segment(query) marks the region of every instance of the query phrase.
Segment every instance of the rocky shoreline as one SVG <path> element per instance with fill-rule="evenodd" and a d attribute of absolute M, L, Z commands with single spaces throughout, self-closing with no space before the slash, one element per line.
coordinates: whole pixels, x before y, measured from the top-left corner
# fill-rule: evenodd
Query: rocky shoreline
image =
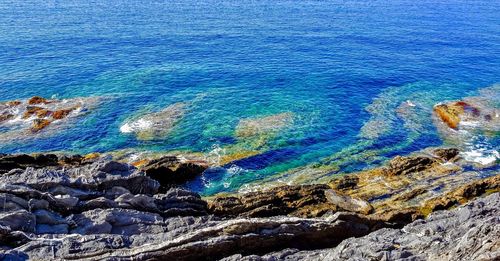
<path fill-rule="evenodd" d="M 414 260 L 455 260 L 459 259 L 494 260 L 500 257 L 499 242 L 500 176 L 497 171 L 487 176 L 478 176 L 480 172 L 466 171 L 458 149 L 438 148 L 429 153 L 395 157 L 384 166 L 356 174 L 342 176 L 324 184 L 282 186 L 256 192 L 225 195 L 204 199 L 194 192 L 182 188 L 182 183 L 202 173 L 208 166 L 205 162 L 184 160 L 174 156 L 164 156 L 131 164 L 115 161 L 108 157 L 92 154 L 86 156 L 45 154 L 31 155 L 0 155 L 0 202 L 4 202 L 0 214 L 0 258 L 7 260 L 67 260 L 71 259 L 86 260 L 227 260 L 324 260 L 390 260 L 406 258 Z"/>

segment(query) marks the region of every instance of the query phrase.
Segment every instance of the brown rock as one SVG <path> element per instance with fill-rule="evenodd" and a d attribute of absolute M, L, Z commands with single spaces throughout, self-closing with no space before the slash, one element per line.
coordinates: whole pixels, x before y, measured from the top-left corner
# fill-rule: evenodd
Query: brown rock
<path fill-rule="evenodd" d="M 433 150 L 433 154 L 437 157 L 443 160 L 443 161 L 447 161 L 451 160 L 455 158 L 459 155 L 459 150 L 456 148 L 440 148 Z"/>
<path fill-rule="evenodd" d="M 44 119 L 35 119 L 34 121 L 33 119 L 33 124 L 31 130 L 33 132 L 37 132 L 41 130 L 50 125 L 51 121 Z"/>
<path fill-rule="evenodd" d="M 5 104 L 10 107 L 15 107 L 21 104 L 23 102 L 16 100 L 12 101 L 10 101 Z"/>
<path fill-rule="evenodd" d="M 457 101 L 459 102 L 454 102 L 446 104 L 441 104 L 434 106 L 434 111 L 441 120 L 448 125 L 451 129 L 457 129 L 459 124 L 461 120 L 461 116 L 465 113 L 471 114 L 474 117 L 480 117 L 480 110 L 474 106 L 464 101 Z"/>
<path fill-rule="evenodd" d="M 218 197 L 209 203 L 209 209 L 211 213 L 222 216 L 264 217 L 280 215 L 290 215 L 304 217 L 318 217 L 330 211 L 351 211 L 361 213 L 368 213 L 372 211 L 372 207 L 367 202 L 339 194 L 330 189 L 325 185 L 301 185 L 299 186 L 284 186 L 278 187 L 265 191 L 247 193 L 237 196 L 228 196 Z"/>
<path fill-rule="evenodd" d="M 50 101 L 42 97 L 38 96 L 35 96 L 33 97 L 28 100 L 28 104 L 32 105 L 39 104 L 46 104 L 50 103 Z"/>
<path fill-rule="evenodd" d="M 1 123 L 10 119 L 14 117 L 14 115 L 13 114 L 3 113 L 5 114 L 1 114 L 0 117 L 0 123 Z"/>
<path fill-rule="evenodd" d="M 418 208 L 407 208 L 403 209 L 393 209 L 380 213 L 374 214 L 370 217 L 380 220 L 394 224 L 396 224 L 397 227 L 401 227 L 416 220 L 416 219 L 420 219 L 424 217 L 424 216 L 420 211 Z"/>
<path fill-rule="evenodd" d="M 196 177 L 208 168 L 208 166 L 205 162 L 197 161 L 191 161 L 183 162 L 175 156 L 167 156 L 151 160 L 142 166 L 141 170 L 143 170 L 146 174 L 148 176 L 158 181 L 165 188 L 172 187 L 170 186 L 181 184 Z"/>
<path fill-rule="evenodd" d="M 350 190 L 355 189 L 356 188 L 360 178 L 355 175 L 345 175 L 331 181 L 329 184 L 333 189 L 341 191 Z"/>
<path fill-rule="evenodd" d="M 24 113 L 22 118 L 25 119 L 29 118 L 30 117 L 35 114 L 36 114 L 40 111 L 47 111 L 44 108 L 36 106 L 27 106 L 26 109 L 25 113 Z"/>
<path fill-rule="evenodd" d="M 72 112 L 75 108 L 72 108 L 68 109 L 63 109 L 54 111 L 52 115 L 52 118 L 57 120 L 65 118 L 68 114 Z"/>
<path fill-rule="evenodd" d="M 36 113 L 35 113 L 38 118 L 43 118 L 49 116 L 51 113 L 51 111 L 44 109 L 36 111 Z"/>
<path fill-rule="evenodd" d="M 422 207 L 421 210 L 422 213 L 427 214 L 439 210 L 444 210 L 460 204 L 463 204 L 472 199 L 487 193 L 492 193 L 500 191 L 500 175 L 496 175 L 491 177 L 475 181 L 464 185 L 443 195 L 436 197 L 425 202 Z"/>
<path fill-rule="evenodd" d="M 413 199 L 418 196 L 427 192 L 428 190 L 424 188 L 417 188 L 410 191 L 394 197 L 393 201 L 398 201 L 405 202 Z"/>
<path fill-rule="evenodd" d="M 436 162 L 435 160 L 428 157 L 421 156 L 407 157 L 397 156 L 391 160 L 386 168 L 386 174 L 390 176 L 395 176 L 404 175 L 425 170 L 433 166 Z"/>

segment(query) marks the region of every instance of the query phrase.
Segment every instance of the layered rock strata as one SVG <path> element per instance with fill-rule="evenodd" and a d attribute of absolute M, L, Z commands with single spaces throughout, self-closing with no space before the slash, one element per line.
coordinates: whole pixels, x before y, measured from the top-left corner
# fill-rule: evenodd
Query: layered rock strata
<path fill-rule="evenodd" d="M 96 156 L 24 155 L 1 155 L 0 162 L 3 170 L 0 174 L 0 252 L 0 258 L 10 260 L 72 260 L 181 260 L 254 259 L 273 260 L 287 257 L 292 260 L 330 257 L 368 259 L 386 256 L 392 258 L 409 256 L 422 259 L 438 257 L 496 257 L 497 220 L 490 219 L 498 214 L 498 175 L 477 180 L 422 201 L 417 205 L 400 208 L 387 207 L 411 200 L 425 192 L 414 191 L 412 195 L 401 195 L 390 197 L 382 204 L 368 198 L 374 192 L 368 188 L 364 193 L 363 176 L 345 176 L 326 185 L 307 185 L 285 186 L 252 193 L 217 197 L 206 201 L 195 193 L 175 186 L 174 181 L 163 187 L 147 170 L 155 169 L 159 174 L 172 175 L 167 169 L 176 160 L 164 156 L 135 166 Z M 450 221 L 437 225 L 446 227 L 446 231 L 438 229 L 430 234 L 437 238 L 451 236 L 470 238 L 464 228 L 454 232 L 459 222 L 454 219 L 471 221 L 471 226 L 487 220 L 495 227 L 490 231 L 480 228 L 476 239 L 489 243 L 480 247 L 476 241 L 464 241 L 464 247 L 477 250 L 471 254 L 450 252 L 451 245 L 441 238 L 448 255 L 429 244 L 433 239 L 420 239 L 405 230 L 414 227 L 414 232 L 427 228 L 421 224 L 433 224 L 439 220 L 433 213 L 426 221 L 412 221 L 422 218 L 431 212 L 451 208 L 488 193 L 493 195 L 469 208 L 471 212 L 442 212 Z M 440 151 L 434 157 L 412 156 L 395 158 L 386 166 L 375 171 L 381 177 L 401 179 L 436 167 L 445 162 L 457 160 L 457 153 L 450 149 Z M 477 211 L 479 205 L 487 206 L 482 214 Z M 396 247 L 388 245 L 395 240 L 399 240 Z M 427 249 L 431 249 L 428 254 L 420 254 Z M 368 249 L 370 244 L 376 244 L 373 249 Z"/>

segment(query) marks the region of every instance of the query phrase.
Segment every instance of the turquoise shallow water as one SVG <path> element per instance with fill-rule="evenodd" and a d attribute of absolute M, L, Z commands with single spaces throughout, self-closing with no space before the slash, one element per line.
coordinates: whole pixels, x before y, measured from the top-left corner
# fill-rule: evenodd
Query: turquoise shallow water
<path fill-rule="evenodd" d="M 14 140 L 0 144 L 0 152 L 68 151 L 77 153 L 100 152 L 128 149 L 161 151 L 180 150 L 204 153 L 208 155 L 242 151 L 254 151 L 254 155 L 208 172 L 189 186 L 205 194 L 238 189 L 249 182 L 279 175 L 304 166 L 336 163 L 340 169 L 331 173 L 356 171 L 382 162 L 390 157 L 443 143 L 430 118 L 432 106 L 439 102 L 477 95 L 479 90 L 499 82 L 500 68 L 500 3 L 495 1 L 365 1 L 202 1 L 89 1 L 7 1 L 0 2 L 0 100 L 27 98 L 34 95 L 63 98 L 103 96 L 103 103 L 71 127 L 55 135 L 40 138 Z M 120 128 L 127 120 L 143 113 L 158 111 L 177 102 L 189 103 L 189 108 L 170 134 L 153 140 L 139 140 L 133 135 L 121 133 Z M 241 119 L 267 116 L 291 112 L 293 124 L 260 141 L 236 138 L 235 129 Z M 409 125 L 396 113 L 398 106 L 407 100 L 422 108 Z M 486 146 L 498 149 L 498 138 L 485 141 Z M 364 151 L 373 151 L 370 155 L 354 157 Z"/>

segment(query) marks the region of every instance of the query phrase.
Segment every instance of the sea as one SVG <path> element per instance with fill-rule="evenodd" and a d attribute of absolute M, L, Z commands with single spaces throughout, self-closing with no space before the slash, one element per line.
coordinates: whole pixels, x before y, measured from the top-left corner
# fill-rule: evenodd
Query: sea
<path fill-rule="evenodd" d="M 242 190 L 268 182 L 307 183 L 326 177 L 359 171 L 381 165 L 395 155 L 404 155 L 430 147 L 450 145 L 437 128 L 432 113 L 433 105 L 487 93 L 498 99 L 500 75 L 500 1 L 434 0 L 359 1 L 355 0 L 309 1 L 219 1 L 107 0 L 1 0 L 0 5 L 0 102 L 36 96 L 61 99 L 81 97 L 98 97 L 102 102 L 67 128 L 50 135 L 11 139 L 0 143 L 0 153 L 62 152 L 79 153 L 129 151 L 166 153 L 173 151 L 201 155 L 215 162 L 214 166 L 186 186 L 204 195 Z M 165 135 L 151 139 L 140 139 L 124 127 L 130 120 L 180 103 L 189 105 Z M 467 143 L 474 153 L 487 151 L 498 160 L 499 136 L 497 132 Z M 401 105 L 419 108 L 401 115 Z M 258 134 L 242 134 L 241 129 L 249 126 Z M 219 162 L 224 157 L 234 160 Z"/>

